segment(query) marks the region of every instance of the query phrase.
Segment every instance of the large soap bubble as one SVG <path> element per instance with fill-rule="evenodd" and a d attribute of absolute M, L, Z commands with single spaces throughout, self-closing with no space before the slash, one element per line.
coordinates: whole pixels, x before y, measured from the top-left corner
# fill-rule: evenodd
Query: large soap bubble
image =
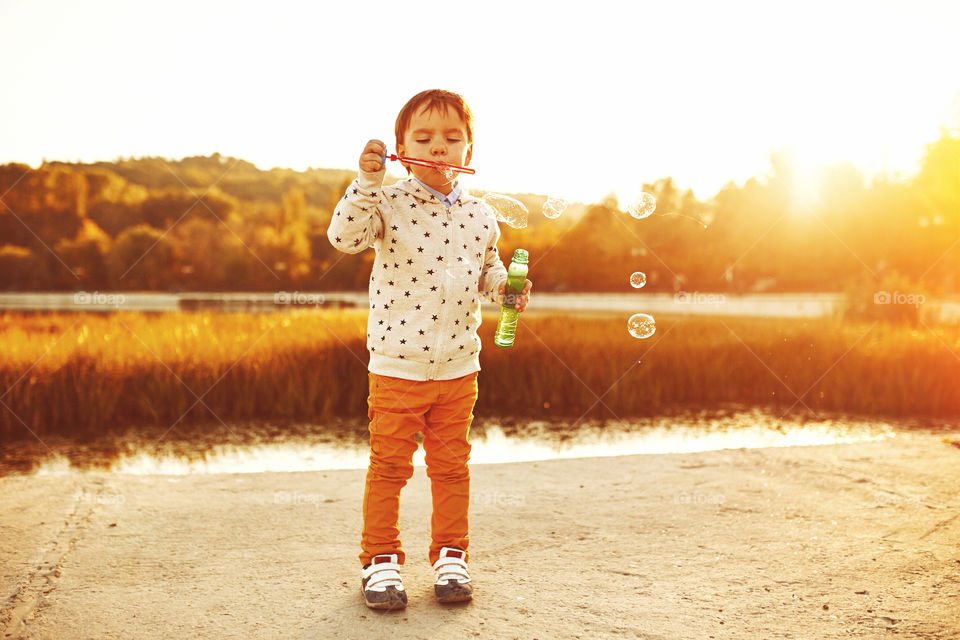
<path fill-rule="evenodd" d="M 525 228 L 528 224 L 529 213 L 525 205 L 519 201 L 509 196 L 495 193 L 486 193 L 481 200 L 491 207 L 495 214 L 497 220 L 501 221 L 514 228 Z"/>

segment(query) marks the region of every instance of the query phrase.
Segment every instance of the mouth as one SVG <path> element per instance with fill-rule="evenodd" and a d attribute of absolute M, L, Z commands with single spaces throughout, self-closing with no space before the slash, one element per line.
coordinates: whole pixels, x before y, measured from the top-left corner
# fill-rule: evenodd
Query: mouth
<path fill-rule="evenodd" d="M 400 157 L 401 160 L 405 162 L 407 166 L 412 165 L 431 169 L 445 175 L 450 175 L 453 173 L 464 173 L 473 174 L 476 172 L 471 168 L 463 167 L 442 161 L 421 159 L 409 157 Z"/>
<path fill-rule="evenodd" d="M 449 168 L 441 166 L 432 166 L 430 167 L 424 167 L 428 173 L 439 177 L 445 180 L 452 180 L 456 172 Z"/>

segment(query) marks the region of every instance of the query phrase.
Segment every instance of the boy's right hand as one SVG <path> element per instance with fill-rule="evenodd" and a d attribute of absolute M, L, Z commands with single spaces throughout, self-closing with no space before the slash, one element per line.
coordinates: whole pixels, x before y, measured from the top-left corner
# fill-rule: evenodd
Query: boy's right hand
<path fill-rule="evenodd" d="M 373 173 L 379 172 L 383 167 L 383 158 L 386 152 L 386 146 L 383 142 L 374 139 L 367 142 L 359 161 L 359 168 L 362 172 Z"/>

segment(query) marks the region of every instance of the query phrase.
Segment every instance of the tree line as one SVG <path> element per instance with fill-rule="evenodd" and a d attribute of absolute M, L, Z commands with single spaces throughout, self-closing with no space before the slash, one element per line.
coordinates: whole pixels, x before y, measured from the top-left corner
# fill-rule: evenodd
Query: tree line
<path fill-rule="evenodd" d="M 956 294 L 960 259 L 960 138 L 945 130 L 928 148 L 916 174 L 907 178 L 882 176 L 868 180 L 851 165 L 834 165 L 822 171 L 815 193 L 802 192 L 795 169 L 785 157 L 772 154 L 769 172 L 740 184 L 730 182 L 708 199 L 699 199 L 667 177 L 642 185 L 657 201 L 656 214 L 638 221 L 612 196 L 596 203 L 571 205 L 561 217 L 549 220 L 540 214 L 546 195 L 512 194 L 530 209 L 530 226 L 518 230 L 501 223 L 500 253 L 506 262 L 515 247 L 527 248 L 531 257 L 531 277 L 538 291 L 630 291 L 629 276 L 634 270 L 647 273 L 646 291 L 711 291 L 737 293 L 760 291 L 841 291 L 856 287 L 900 286 L 942 295 Z M 243 160 L 216 154 L 175 160 L 140 158 L 88 164 L 48 162 L 37 168 L 15 163 L 0 167 L 0 290 L 13 291 L 130 290 L 181 291 L 366 290 L 373 250 L 351 256 L 332 248 L 325 234 L 335 206 L 356 173 L 336 169 L 262 170 Z"/>

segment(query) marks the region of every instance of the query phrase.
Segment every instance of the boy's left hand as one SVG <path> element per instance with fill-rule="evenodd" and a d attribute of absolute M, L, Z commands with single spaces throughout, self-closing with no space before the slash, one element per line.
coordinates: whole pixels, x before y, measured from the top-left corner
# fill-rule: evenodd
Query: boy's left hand
<path fill-rule="evenodd" d="M 532 282 L 528 279 L 527 279 L 522 293 L 516 297 L 515 309 L 520 313 L 524 311 L 530 299 L 530 292 L 532 288 Z M 499 284 L 498 293 L 502 302 L 501 304 L 509 302 L 504 299 L 506 288 L 506 282 Z"/>

